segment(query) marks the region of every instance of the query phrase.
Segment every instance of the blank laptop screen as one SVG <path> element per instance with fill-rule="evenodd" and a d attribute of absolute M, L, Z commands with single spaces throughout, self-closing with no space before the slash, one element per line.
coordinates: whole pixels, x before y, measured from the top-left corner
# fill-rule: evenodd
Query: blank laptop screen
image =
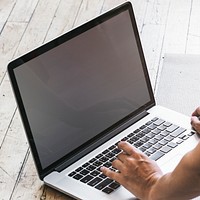
<path fill-rule="evenodd" d="M 139 53 L 129 13 L 127 10 L 112 18 L 99 24 L 62 44 L 36 57 L 14 69 L 15 75 L 31 130 L 37 151 L 42 167 L 45 168 L 69 153 L 113 125 L 150 101 L 150 96 Z"/>

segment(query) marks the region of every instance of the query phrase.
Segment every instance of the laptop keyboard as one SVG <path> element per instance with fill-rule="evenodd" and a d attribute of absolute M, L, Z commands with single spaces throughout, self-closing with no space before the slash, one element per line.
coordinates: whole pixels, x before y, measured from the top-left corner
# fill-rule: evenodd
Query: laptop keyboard
<path fill-rule="evenodd" d="M 185 134 L 186 129 L 183 128 L 163 120 L 159 118 L 155 117 L 144 125 L 137 129 L 132 132 L 125 137 L 120 140 L 122 141 L 126 141 L 133 145 L 152 159 L 156 161 L 164 155 L 169 152 L 191 136 L 196 132 L 192 131 L 188 134 Z M 67 175 L 86 184 L 97 189 L 109 194 L 118 188 L 121 185 L 115 181 L 108 178 L 100 171 L 100 167 L 103 166 L 107 167 L 114 171 L 117 170 L 112 167 L 112 161 L 115 160 L 117 155 L 122 151 L 118 149 L 117 143 L 111 146 L 84 164 Z"/>

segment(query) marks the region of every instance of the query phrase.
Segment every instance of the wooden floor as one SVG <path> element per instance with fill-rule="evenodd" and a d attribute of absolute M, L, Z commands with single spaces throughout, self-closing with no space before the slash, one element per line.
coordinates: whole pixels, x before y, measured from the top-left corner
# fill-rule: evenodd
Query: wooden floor
<path fill-rule="evenodd" d="M 31 199 L 63 200 L 72 199 L 42 184 L 37 175 L 26 139 L 12 92 L 6 70 L 7 65 L 10 60 L 19 56 L 53 38 L 94 17 L 120 3 L 125 0 L 0 0 L 0 200 L 33 200 Z M 175 53 L 200 54 L 200 0 L 131 0 L 133 5 L 145 55 L 153 87 L 156 88 L 157 79 L 158 73 L 161 67 L 165 53 Z"/>

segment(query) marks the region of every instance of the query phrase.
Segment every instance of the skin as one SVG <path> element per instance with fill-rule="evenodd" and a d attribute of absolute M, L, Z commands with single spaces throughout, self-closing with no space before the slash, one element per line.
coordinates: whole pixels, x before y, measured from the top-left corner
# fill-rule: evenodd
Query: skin
<path fill-rule="evenodd" d="M 187 200 L 195 197 L 200 195 L 200 143 L 191 151 L 184 155 L 180 162 L 172 172 L 165 174 L 163 174 L 161 170 L 156 163 L 156 162 L 150 159 L 144 154 L 139 151 L 128 143 L 123 141 L 119 142 L 118 147 L 123 151 L 118 156 L 116 160 L 114 160 L 112 164 L 114 168 L 115 168 L 119 171 L 117 172 L 112 171 L 105 167 L 100 168 L 104 174 L 110 178 L 117 181 L 138 198 L 142 200 L 164 200 L 168 199 L 173 200 Z M 200 106 L 192 113 L 191 120 L 191 124 L 194 129 L 200 134 L 200 121 L 198 117 L 200 116 Z"/>

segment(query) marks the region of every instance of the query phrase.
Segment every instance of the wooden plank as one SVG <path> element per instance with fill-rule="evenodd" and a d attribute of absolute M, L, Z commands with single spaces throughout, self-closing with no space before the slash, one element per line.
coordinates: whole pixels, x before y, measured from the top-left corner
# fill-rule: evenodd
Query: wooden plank
<path fill-rule="evenodd" d="M 10 84 L 8 77 L 7 75 L 4 79 L 3 83 L 1 84 L 0 91 L 0 148 L 1 148 L 5 137 L 11 120 L 15 111 L 16 107 L 16 105 L 12 90 Z"/>
<path fill-rule="evenodd" d="M 167 20 L 170 4 L 170 0 L 167 0 L 163 2 L 162 0 L 150 0 L 147 7 L 140 35 L 141 35 L 141 40 L 144 52 L 147 65 L 150 74 L 151 82 L 154 89 L 155 86 L 158 68 L 160 63 L 160 59 L 162 59 L 162 55 L 159 53 L 161 52 L 164 38 Z"/>
<path fill-rule="evenodd" d="M 35 166 L 33 162 L 32 155 L 31 157 L 30 151 L 28 151 L 26 156 L 24 159 L 24 163 L 22 167 L 21 173 L 20 173 L 18 178 L 15 184 L 15 187 L 11 195 L 11 196 L 10 200 L 13 199 L 13 200 L 18 199 L 31 199 L 29 200 L 38 199 L 43 199 L 39 197 L 41 197 L 43 193 L 43 183 L 38 177 Z"/>
<path fill-rule="evenodd" d="M 20 120 L 18 113 L 17 113 L 14 118 L 9 129 L 6 137 L 1 147 L 0 156 L 0 190 L 1 191 L 0 195 L 0 199 L 4 199 L 5 200 L 9 199 L 13 189 L 22 165 L 22 163 L 26 154 L 28 147 L 23 128 L 22 128 Z"/>
<path fill-rule="evenodd" d="M 61 0 L 61 1 L 57 10 L 55 14 L 51 25 L 46 38 L 45 40 L 47 41 L 52 39 L 70 30 L 74 25 L 76 17 L 78 14 L 79 9 L 81 4 L 81 1 L 67 0 Z"/>
<path fill-rule="evenodd" d="M 148 6 L 148 2 L 150 1 L 143 0 L 137 1 L 139 0 L 131 0 L 131 1 L 133 8 L 137 24 L 140 35 L 141 34 L 143 26 L 144 26 L 144 22 L 146 15 Z"/>
<path fill-rule="evenodd" d="M 105 12 L 125 2 L 127 1 L 125 0 L 114 0 L 116 1 L 110 0 L 105 0 L 102 8 L 101 12 Z"/>
<path fill-rule="evenodd" d="M 193 0 L 187 0 L 183 1 L 181 0 L 177 0 L 175 1 L 171 1 L 166 30 L 163 46 L 163 48 L 162 52 L 171 53 L 185 53 L 186 47 L 187 36 L 188 32 L 191 6 L 191 1 Z"/>
<path fill-rule="evenodd" d="M 83 0 L 81 4 L 79 12 L 74 23 L 74 26 L 82 25 L 81 24 L 86 22 L 99 15 L 101 11 L 104 1 L 105 0 L 96 0 L 92 1 L 88 0 Z"/>
<path fill-rule="evenodd" d="M 191 14 L 189 27 L 188 36 L 187 40 L 186 53 L 191 54 L 199 54 L 200 52 L 200 26 L 198 25 L 200 20 L 200 1 L 198 0 L 193 0 L 192 3 Z"/>
<path fill-rule="evenodd" d="M 27 23 L 9 22 L 7 22 L 0 37 L 0 85 L 5 74 L 8 62 L 12 59 L 15 52 L 21 40 L 21 38 L 26 28 L 27 24 Z"/>
<path fill-rule="evenodd" d="M 38 3 L 35 11 L 26 30 L 26 31 L 19 46 L 16 54 L 17 56 L 25 53 L 35 48 L 43 43 L 51 23 L 55 13 L 59 4 L 60 0 L 43 0 Z"/>
<path fill-rule="evenodd" d="M 29 22 L 30 19 L 33 14 L 34 11 L 36 6 L 37 6 L 38 0 L 19 0 L 21 1 L 17 1 L 9 17 L 8 21 L 21 22 Z"/>
<path fill-rule="evenodd" d="M 7 23 L 1 36 L 0 37 L 0 148 L 11 120 L 13 116 L 13 114 L 16 108 L 15 100 L 13 94 L 10 84 L 9 79 L 7 75 L 5 76 L 7 65 L 8 63 L 12 58 L 15 52 L 27 25 L 27 23 L 19 23 L 11 22 Z"/>
<path fill-rule="evenodd" d="M 4 25 L 6 22 L 10 14 L 11 13 L 14 6 L 17 0 L 1 0 L 0 3 L 0 23 L 2 28 L 2 24 Z"/>

